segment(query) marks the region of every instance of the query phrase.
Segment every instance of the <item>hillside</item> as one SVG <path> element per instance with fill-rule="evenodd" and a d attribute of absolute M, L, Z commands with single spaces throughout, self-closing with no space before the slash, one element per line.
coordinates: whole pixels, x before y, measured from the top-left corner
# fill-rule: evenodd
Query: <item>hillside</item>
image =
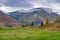
<path fill-rule="evenodd" d="M 30 9 L 29 11 L 23 11 L 19 10 L 14 12 L 9 12 L 9 16 L 10 16 L 16 19 L 17 20 L 21 21 L 21 23 L 26 24 L 28 23 L 29 24 L 33 22 L 35 24 L 40 24 L 42 20 L 43 21 L 45 22 L 46 15 L 47 17 L 48 15 L 50 22 L 54 22 L 55 21 L 57 16 L 59 15 L 53 12 L 51 12 L 53 11 L 47 8 L 43 9 L 45 8 L 32 8 L 34 9 Z M 48 10 L 50 11 L 45 11 Z"/>
<path fill-rule="evenodd" d="M 4 13 L 5 12 L 0 11 L 0 25 L 2 23 L 6 25 L 15 25 L 16 23 L 21 24 L 20 22 L 13 18 Z"/>

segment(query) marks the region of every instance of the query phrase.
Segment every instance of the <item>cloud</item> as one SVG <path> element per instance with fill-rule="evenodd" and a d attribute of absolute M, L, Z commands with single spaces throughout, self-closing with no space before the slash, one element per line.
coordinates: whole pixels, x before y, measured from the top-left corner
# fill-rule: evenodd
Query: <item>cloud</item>
<path fill-rule="evenodd" d="M 41 7 L 50 8 L 55 12 L 59 12 L 60 14 L 60 0 L 37 0 L 39 1 L 35 2 L 34 7 Z"/>
<path fill-rule="evenodd" d="M 15 11 L 19 9 L 17 9 L 13 8 L 5 6 L 6 5 L 1 5 L 0 7 L 0 11 L 1 10 L 6 13 L 9 12 Z"/>
<path fill-rule="evenodd" d="M 53 8 L 53 11 L 55 11 L 58 12 L 56 11 L 60 12 L 60 4 L 56 3 L 57 4 L 51 3 L 53 4 L 50 4 L 52 10 Z"/>
<path fill-rule="evenodd" d="M 2 4 L 8 7 L 10 7 L 14 9 L 26 9 L 39 7 L 46 7 L 50 8 L 54 11 L 56 11 L 60 12 L 60 7 L 59 9 L 60 5 L 60 0 L 0 0 L 0 4 Z"/>
<path fill-rule="evenodd" d="M 15 7 L 26 8 L 30 8 L 42 6 L 50 6 L 50 4 L 54 3 L 55 6 L 56 3 L 60 4 L 60 0 L 0 0 L 0 3 L 3 4 L 4 2 L 4 5 L 11 7 Z"/>
<path fill-rule="evenodd" d="M 51 3 L 51 2 L 60 3 L 60 0 L 46 0 Z"/>
<path fill-rule="evenodd" d="M 7 0 L 0 0 L 0 4 L 3 4 L 7 2 Z"/>
<path fill-rule="evenodd" d="M 29 3 L 28 1 L 24 0 L 8 0 L 5 4 L 6 6 L 15 7 L 25 8 L 29 8 L 33 7 L 33 3 Z"/>

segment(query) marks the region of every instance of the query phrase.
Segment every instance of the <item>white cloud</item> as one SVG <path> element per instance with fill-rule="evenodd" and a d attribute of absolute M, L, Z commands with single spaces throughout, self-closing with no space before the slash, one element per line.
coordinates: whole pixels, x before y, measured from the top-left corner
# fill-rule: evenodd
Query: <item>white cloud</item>
<path fill-rule="evenodd" d="M 57 4 L 53 3 L 49 5 L 52 7 L 53 11 L 55 11 L 60 12 L 60 4 L 56 3 Z"/>
<path fill-rule="evenodd" d="M 39 7 L 41 7 L 39 5 L 41 4 L 39 3 L 34 3 L 34 8 Z"/>
<path fill-rule="evenodd" d="M 49 2 L 47 0 L 43 1 L 43 0 L 42 1 L 35 3 L 34 7 L 37 8 L 35 7 L 39 7 L 50 8 L 55 12 L 58 12 L 60 15 L 60 4 L 55 2 L 53 1 L 55 0 L 53 0 Z"/>
<path fill-rule="evenodd" d="M 8 7 L 4 5 L 0 5 L 0 10 L 1 10 L 6 13 L 9 12 L 11 12 L 16 10 L 18 10 L 10 7 Z"/>
<path fill-rule="evenodd" d="M 45 8 L 51 8 L 54 12 L 59 12 L 60 13 L 60 0 L 0 0 L 0 3 L 5 5 L 8 4 L 9 5 L 9 7 L 6 6 L 3 6 L 0 9 L 6 12 L 9 12 L 9 11 L 19 10 L 19 9 L 30 9 L 30 8 L 36 8 L 36 7 L 45 7 Z M 13 6 L 11 3 L 13 3 L 14 2 L 14 5 L 18 5 L 18 4 L 22 6 L 17 7 Z M 13 7 L 10 6 L 11 4 Z M 29 6 L 30 4 L 32 7 Z M 34 4 L 33 6 L 32 4 Z M 14 1 L 16 1 L 14 2 Z M 16 2 L 16 4 L 15 3 Z M 24 2 L 26 2 L 24 3 Z M 28 3 L 30 3 L 28 4 Z M 26 5 L 24 6 L 24 5 Z M 5 3 L 6 3 L 6 4 Z M 9 3 L 9 4 L 8 3 Z M 26 4 L 25 4 L 26 3 Z M 23 7 L 23 8 L 22 8 Z"/>

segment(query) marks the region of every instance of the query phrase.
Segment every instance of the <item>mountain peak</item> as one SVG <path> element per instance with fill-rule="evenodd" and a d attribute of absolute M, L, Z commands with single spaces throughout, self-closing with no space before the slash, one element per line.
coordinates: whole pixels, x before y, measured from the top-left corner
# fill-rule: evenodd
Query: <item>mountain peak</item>
<path fill-rule="evenodd" d="M 45 8 L 35 8 L 33 9 L 32 9 L 27 12 L 22 12 L 16 11 L 18 12 L 14 11 L 16 12 L 10 12 L 9 15 L 16 19 L 20 21 L 24 24 L 25 23 L 29 23 L 34 22 L 34 24 L 39 23 L 41 23 L 41 21 L 44 21 L 47 15 L 49 18 L 49 20 L 53 21 L 57 14 L 49 13 L 47 13 L 49 12 L 43 9 Z M 47 8 L 46 8 L 47 10 L 49 9 Z M 52 18 L 53 18 L 53 19 L 52 20 Z"/>

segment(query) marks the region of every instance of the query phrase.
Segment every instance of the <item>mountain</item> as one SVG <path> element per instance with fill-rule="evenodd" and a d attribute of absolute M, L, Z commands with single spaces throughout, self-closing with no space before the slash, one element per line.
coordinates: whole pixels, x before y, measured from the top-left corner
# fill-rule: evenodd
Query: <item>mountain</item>
<path fill-rule="evenodd" d="M 22 24 L 20 22 L 13 18 L 4 13 L 5 12 L 0 11 L 0 24 L 3 23 L 5 25 L 11 25 Z"/>
<path fill-rule="evenodd" d="M 32 9 L 28 10 L 30 11 L 24 11 L 26 12 L 22 11 L 22 12 L 18 10 L 19 11 L 9 12 L 9 16 L 10 16 L 16 19 L 17 20 L 21 21 L 23 24 L 29 23 L 29 24 L 33 22 L 35 24 L 40 24 L 42 20 L 43 21 L 45 22 L 45 19 L 47 15 L 50 21 L 51 22 L 55 21 L 57 16 L 59 15 L 51 11 L 53 10 L 46 8 L 34 8 Z M 48 10 L 50 11 L 47 11 Z"/>

